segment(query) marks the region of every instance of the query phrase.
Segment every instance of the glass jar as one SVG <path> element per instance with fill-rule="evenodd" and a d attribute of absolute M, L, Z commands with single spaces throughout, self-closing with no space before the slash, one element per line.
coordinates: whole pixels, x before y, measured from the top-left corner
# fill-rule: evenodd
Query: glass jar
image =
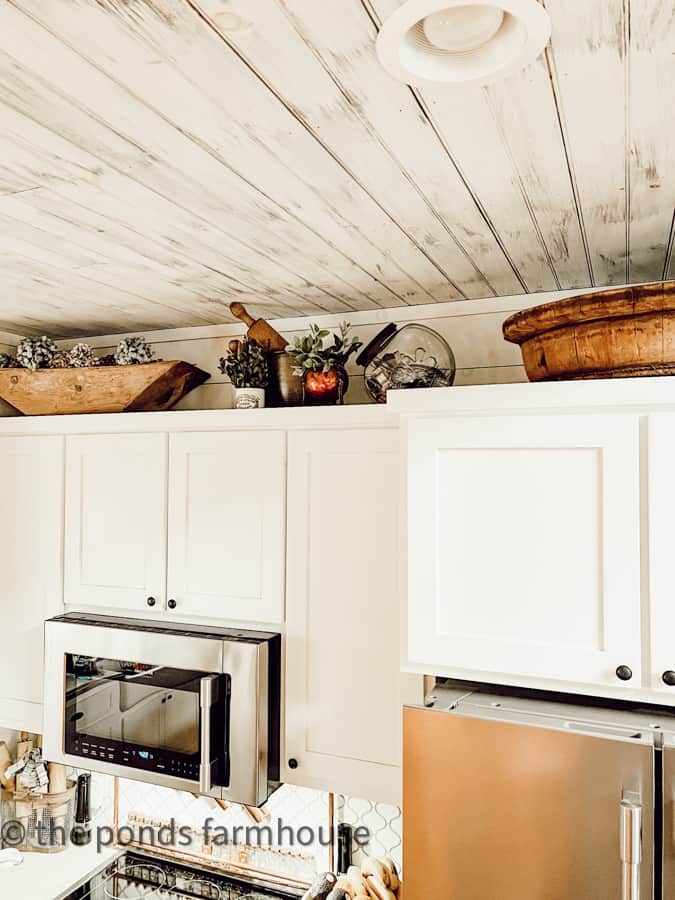
<path fill-rule="evenodd" d="M 454 355 L 450 347 L 441 335 L 426 326 L 413 323 L 399 327 L 392 323 L 379 332 L 357 357 L 357 364 L 364 366 L 365 385 L 369 396 L 377 402 L 386 402 L 386 391 L 394 389 L 419 388 L 449 386 L 453 384 L 456 368 Z"/>

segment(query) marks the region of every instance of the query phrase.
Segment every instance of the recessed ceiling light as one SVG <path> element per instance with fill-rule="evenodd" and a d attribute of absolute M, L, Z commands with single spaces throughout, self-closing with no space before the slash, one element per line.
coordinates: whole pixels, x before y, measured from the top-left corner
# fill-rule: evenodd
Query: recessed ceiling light
<path fill-rule="evenodd" d="M 377 52 L 381 63 L 388 72 L 399 80 L 412 85 L 422 85 L 428 82 L 464 83 L 485 83 L 526 67 L 543 52 L 551 33 L 550 18 L 538 0 L 408 0 L 382 26 L 377 41 Z"/>

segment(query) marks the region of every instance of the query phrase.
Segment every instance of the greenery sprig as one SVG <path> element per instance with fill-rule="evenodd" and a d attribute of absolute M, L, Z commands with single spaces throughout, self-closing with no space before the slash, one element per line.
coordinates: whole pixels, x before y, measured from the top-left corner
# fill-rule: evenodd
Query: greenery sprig
<path fill-rule="evenodd" d="M 325 372 L 345 366 L 350 356 L 362 346 L 362 342 L 355 337 L 349 338 L 350 323 L 342 322 L 339 327 L 338 332 L 333 334 L 333 342 L 324 347 L 324 340 L 330 335 L 330 331 L 312 323 L 308 334 L 301 337 L 296 336 L 287 351 L 295 358 L 294 374 L 301 375 L 306 371 Z"/>
<path fill-rule="evenodd" d="M 264 388 L 268 385 L 269 371 L 267 356 L 263 347 L 254 340 L 246 339 L 242 341 L 231 341 L 227 357 L 221 357 L 219 367 L 221 373 L 226 374 L 235 388 Z"/>

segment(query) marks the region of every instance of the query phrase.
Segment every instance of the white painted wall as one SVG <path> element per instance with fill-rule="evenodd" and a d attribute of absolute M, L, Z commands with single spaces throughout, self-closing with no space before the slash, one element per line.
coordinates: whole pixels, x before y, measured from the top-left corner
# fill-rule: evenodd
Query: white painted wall
<path fill-rule="evenodd" d="M 14 354 L 16 347 L 20 337 L 0 332 L 0 353 Z M 0 416 L 9 416 L 15 414 L 14 409 L 0 399 Z"/>

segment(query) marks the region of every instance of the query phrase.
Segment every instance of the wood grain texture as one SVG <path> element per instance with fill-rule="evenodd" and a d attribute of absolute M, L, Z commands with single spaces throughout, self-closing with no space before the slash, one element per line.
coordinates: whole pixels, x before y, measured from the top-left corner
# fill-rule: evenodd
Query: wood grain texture
<path fill-rule="evenodd" d="M 62 415 L 88 413 L 108 413 L 138 411 L 154 411 L 170 409 L 188 392 L 208 379 L 209 375 L 191 364 L 179 361 L 160 361 L 141 365 L 43 370 L 34 372 L 24 369 L 0 369 L 0 397 L 23 415 Z"/>
<path fill-rule="evenodd" d="M 630 93 L 630 0 L 597 0 L 571 10 L 566 0 L 546 0 L 545 6 L 552 19 L 553 37 L 548 55 L 556 103 L 561 117 L 561 127 L 571 165 L 570 174 L 579 198 L 580 210 L 588 242 L 593 280 L 596 284 L 619 284 L 630 279 L 629 252 L 630 230 L 630 134 L 631 124 Z M 653 12 L 660 4 L 648 2 Z"/>
<path fill-rule="evenodd" d="M 673 277 L 674 138 L 665 124 L 673 102 L 672 52 L 675 18 L 671 8 L 655 0 L 600 0 L 571 6 L 566 0 L 544 0 L 554 26 L 548 54 L 528 69 L 488 88 L 431 87 L 415 91 L 387 76 L 377 61 L 374 42 L 381 23 L 401 0 L 132 0 L 9 0 L 0 6 L 0 272 L 7 288 L 0 303 L 0 327 L 18 333 L 75 336 L 231 322 L 227 304 L 240 299 L 259 317 L 309 316 L 568 288 L 662 279 Z"/>
<path fill-rule="evenodd" d="M 506 339 L 520 345 L 527 374 L 531 381 L 559 379 L 596 378 L 669 375 L 675 373 L 675 281 L 595 292 L 541 305 L 515 314 L 504 322 L 503 332 Z"/>

